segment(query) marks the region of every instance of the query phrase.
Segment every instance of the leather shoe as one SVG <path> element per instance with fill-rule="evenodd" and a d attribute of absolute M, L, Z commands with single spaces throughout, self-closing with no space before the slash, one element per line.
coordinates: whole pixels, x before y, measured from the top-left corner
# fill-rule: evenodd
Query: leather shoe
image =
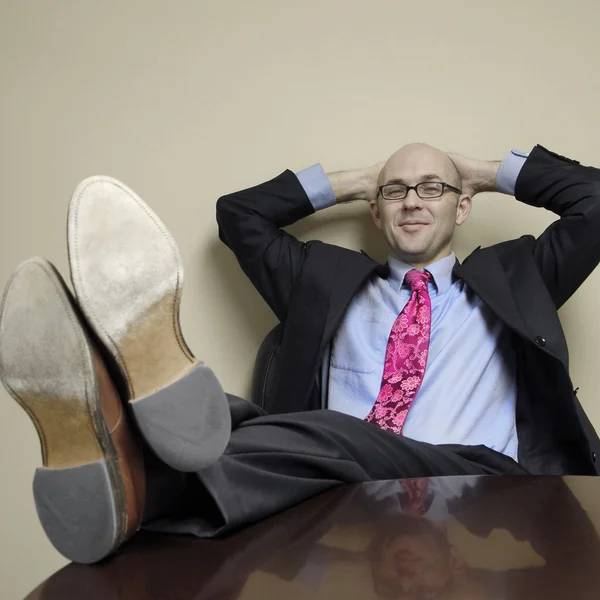
<path fill-rule="evenodd" d="M 157 455 L 166 463 L 179 471 L 194 472 L 212 464 L 224 451 L 230 437 L 231 421 L 226 395 L 209 366 L 195 359 L 184 340 L 179 323 L 179 310 L 183 281 L 183 271 L 180 253 L 172 236 L 158 217 L 140 197 L 123 183 L 110 177 L 99 176 L 86 179 L 76 188 L 69 207 L 68 238 L 71 277 L 78 302 L 88 322 L 108 352 L 107 361 L 142 435 Z"/>
<path fill-rule="evenodd" d="M 61 276 L 49 262 L 34 257 L 20 265 L 7 284 L 0 309 L 0 378 L 8 391 L 30 416 L 37 430 L 41 443 L 43 467 L 36 469 L 33 486 L 36 508 L 44 530 L 57 550 L 70 560 L 81 563 L 95 563 L 110 554 L 139 529 L 145 500 L 145 483 L 141 441 L 130 427 L 126 412 L 98 350 Z"/>

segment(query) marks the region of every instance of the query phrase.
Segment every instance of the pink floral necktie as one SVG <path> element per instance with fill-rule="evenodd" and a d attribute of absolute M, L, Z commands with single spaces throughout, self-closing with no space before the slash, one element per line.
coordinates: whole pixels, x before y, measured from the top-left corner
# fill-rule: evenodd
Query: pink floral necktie
<path fill-rule="evenodd" d="M 429 487 L 429 478 L 414 478 L 412 479 L 405 479 L 400 481 L 401 486 L 405 489 L 406 494 L 401 497 L 401 506 L 404 512 L 415 517 L 422 517 L 427 511 L 427 503 Z"/>
<path fill-rule="evenodd" d="M 380 391 L 372 409 L 365 420 L 376 424 L 381 428 L 401 434 L 411 405 L 422 383 L 427 362 L 431 327 L 431 304 L 427 287 L 432 275 L 427 271 L 420 271 L 413 269 L 404 276 L 411 288 L 412 294 L 408 302 L 394 323 L 388 341 Z"/>

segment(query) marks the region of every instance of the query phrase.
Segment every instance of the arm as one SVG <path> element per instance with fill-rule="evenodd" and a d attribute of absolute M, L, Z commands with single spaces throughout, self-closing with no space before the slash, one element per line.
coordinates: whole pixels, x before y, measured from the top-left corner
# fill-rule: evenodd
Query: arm
<path fill-rule="evenodd" d="M 486 192 L 500 191 L 506 193 L 510 190 L 511 182 L 509 181 L 503 186 L 498 186 L 498 177 L 501 161 L 487 161 L 468 158 L 455 153 L 448 153 L 448 156 L 455 166 L 461 179 L 462 193 L 472 197 L 479 193 Z"/>
<path fill-rule="evenodd" d="M 552 223 L 536 240 L 532 240 L 532 248 L 535 260 L 547 287 L 558 309 L 569 299 L 600 262 L 600 170 L 583 166 L 578 163 L 552 153 L 538 145 L 532 152 L 516 182 L 515 195 L 518 200 L 532 206 L 542 207 L 559 215 L 560 219 Z"/>
<path fill-rule="evenodd" d="M 233 251 L 242 269 L 280 320 L 285 319 L 292 289 L 300 273 L 311 244 L 320 242 L 303 243 L 282 229 L 318 210 L 338 203 L 361 199 L 368 200 L 374 192 L 380 166 L 326 175 L 318 164 L 295 175 L 290 171 L 286 171 L 277 177 L 263 184 L 221 197 L 217 202 L 217 218 L 220 239 Z"/>
<path fill-rule="evenodd" d="M 362 201 L 369 202 L 377 197 L 377 183 L 379 175 L 385 163 L 382 162 L 367 168 L 349 171 L 335 172 L 328 174 L 329 180 L 337 202 L 338 204 L 355 201 Z"/>
<path fill-rule="evenodd" d="M 472 196 L 480 192 L 497 190 L 506 193 L 514 193 L 518 200 L 529 205 L 546 208 L 559 216 L 537 239 L 531 236 L 531 247 L 534 259 L 545 283 L 558 309 L 566 302 L 591 273 L 600 262 L 600 170 L 584 166 L 537 146 L 526 160 L 518 152 L 507 158 L 502 163 L 471 160 L 455 154 L 448 154 L 456 165 L 463 180 L 464 192 Z"/>

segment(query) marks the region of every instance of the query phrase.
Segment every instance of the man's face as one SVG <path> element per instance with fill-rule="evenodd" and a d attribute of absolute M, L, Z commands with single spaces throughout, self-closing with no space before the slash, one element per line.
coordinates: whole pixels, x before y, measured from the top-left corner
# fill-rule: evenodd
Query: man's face
<path fill-rule="evenodd" d="M 385 200 L 379 194 L 377 200 L 370 203 L 373 219 L 376 225 L 383 233 L 395 257 L 416 267 L 423 267 L 449 254 L 451 250 L 451 242 L 455 227 L 465 221 L 471 209 L 471 197 L 446 190 L 442 196 L 434 199 L 423 200 L 411 189 L 404 200 Z M 424 181 L 439 181 L 460 188 L 460 183 L 456 169 L 445 153 L 426 144 L 411 144 L 402 148 L 389 159 L 382 170 L 379 180 L 379 185 L 390 183 L 403 183 L 412 186 Z"/>
<path fill-rule="evenodd" d="M 385 543 L 381 548 L 379 560 L 373 567 L 374 582 L 377 593 L 380 597 L 401 600 L 431 600 L 447 598 L 455 576 L 461 567 L 453 549 L 441 544 L 435 537 L 425 532 L 414 532 L 397 535 Z"/>

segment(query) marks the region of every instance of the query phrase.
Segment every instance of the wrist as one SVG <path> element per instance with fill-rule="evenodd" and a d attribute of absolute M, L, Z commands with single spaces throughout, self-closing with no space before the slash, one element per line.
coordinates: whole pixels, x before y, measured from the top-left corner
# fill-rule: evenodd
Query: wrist
<path fill-rule="evenodd" d="M 379 177 L 382 169 L 386 162 L 381 162 L 364 169 L 365 184 L 366 188 L 367 196 L 366 200 L 372 200 L 376 198 L 378 191 Z"/>
<path fill-rule="evenodd" d="M 381 164 L 370 167 L 348 171 L 335 172 L 327 174 L 336 198 L 337 203 L 342 203 L 356 201 L 368 201 L 375 199 L 377 191 L 377 182 L 381 168 Z"/>
<path fill-rule="evenodd" d="M 496 191 L 496 180 L 501 161 L 480 161 L 473 187 L 474 187 L 475 193 L 488 192 L 492 192 Z"/>

